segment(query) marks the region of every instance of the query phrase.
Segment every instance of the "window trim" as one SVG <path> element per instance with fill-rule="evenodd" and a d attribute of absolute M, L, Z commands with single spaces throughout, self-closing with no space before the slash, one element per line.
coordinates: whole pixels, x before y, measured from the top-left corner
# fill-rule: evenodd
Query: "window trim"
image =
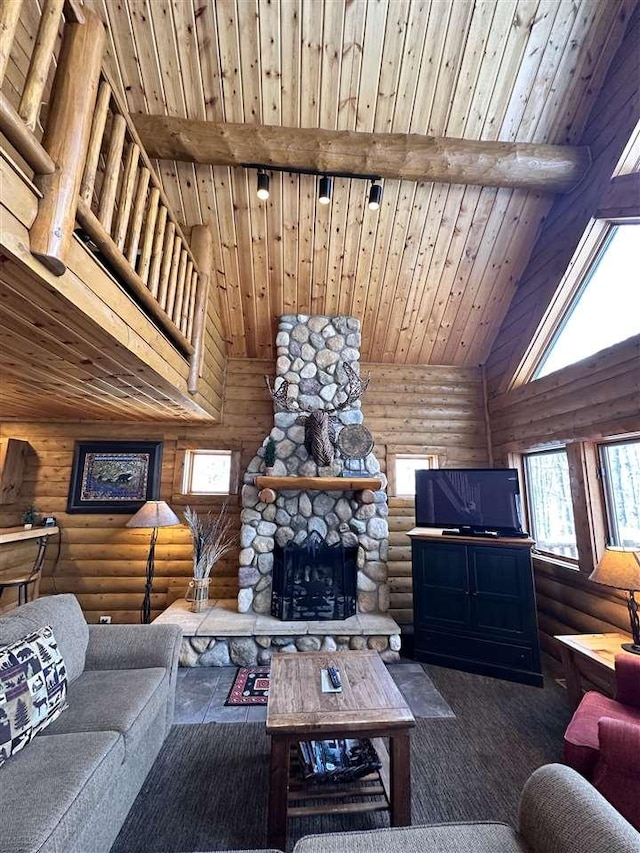
<path fill-rule="evenodd" d="M 555 322 L 553 330 L 547 336 L 545 345 L 540 350 L 536 361 L 533 367 L 528 381 L 536 381 L 573 365 L 584 358 L 592 357 L 596 353 L 590 353 L 542 376 L 538 374 L 544 367 L 559 339 L 563 333 L 574 312 L 597 271 L 600 263 L 612 242 L 617 230 L 620 226 L 618 224 L 607 221 L 606 226 L 600 237 L 594 250 L 591 254 L 585 267 L 580 267 L 580 273 L 576 278 L 575 286 L 567 297 L 562 311 Z"/>
<path fill-rule="evenodd" d="M 413 503 L 415 499 L 415 495 L 398 494 L 396 484 L 396 460 L 399 456 L 401 458 L 414 457 L 428 457 L 434 460 L 434 468 L 446 467 L 446 456 L 441 449 L 436 449 L 431 446 L 409 445 L 387 445 L 386 452 L 386 465 L 387 487 L 388 496 Z"/>
<path fill-rule="evenodd" d="M 204 446 L 200 443 L 180 442 L 176 450 L 176 462 L 174 474 L 172 502 L 181 505 L 209 505 L 220 500 L 228 500 L 230 496 L 238 494 L 239 488 L 240 460 L 241 453 L 240 449 L 221 446 L 211 447 L 209 442 Z M 206 493 L 186 491 L 186 480 L 189 455 L 193 453 L 217 453 L 230 455 L 230 479 L 228 492 L 216 492 Z"/>
<path fill-rule="evenodd" d="M 572 462 L 568 445 L 558 445 L 556 446 L 527 450 L 521 454 L 521 464 L 519 468 L 522 478 L 524 500 L 522 502 L 522 506 L 530 536 L 535 540 L 536 536 L 532 516 L 532 503 L 529 490 L 529 475 L 527 461 L 527 457 L 547 455 L 553 453 L 564 452 L 566 456 L 569 474 L 569 485 L 576 544 L 577 557 L 571 557 L 538 548 L 537 543 L 533 547 L 534 557 L 563 566 L 573 571 L 580 570 L 580 545 L 578 533 L 578 520 L 576 516 L 574 486 L 572 475 Z"/>
<path fill-rule="evenodd" d="M 604 543 L 611 544 L 613 540 L 612 535 L 613 523 L 612 525 L 611 511 L 609 507 L 610 492 L 606 475 L 606 467 L 604 453 L 604 448 L 613 445 L 619 445 L 631 443 L 638 443 L 640 440 L 640 433 L 634 433 L 623 436 L 613 437 L 598 442 L 594 445 L 596 454 L 598 475 L 599 493 L 601 504 L 601 513 L 603 522 L 604 534 Z"/>

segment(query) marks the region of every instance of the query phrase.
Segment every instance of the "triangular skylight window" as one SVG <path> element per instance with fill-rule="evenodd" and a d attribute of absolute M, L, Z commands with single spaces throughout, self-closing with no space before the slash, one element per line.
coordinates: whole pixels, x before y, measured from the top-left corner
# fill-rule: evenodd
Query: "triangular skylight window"
<path fill-rule="evenodd" d="M 612 226 L 601 249 L 583 281 L 531 379 L 540 378 L 587 357 L 614 344 L 640 333 L 640 224 Z"/>

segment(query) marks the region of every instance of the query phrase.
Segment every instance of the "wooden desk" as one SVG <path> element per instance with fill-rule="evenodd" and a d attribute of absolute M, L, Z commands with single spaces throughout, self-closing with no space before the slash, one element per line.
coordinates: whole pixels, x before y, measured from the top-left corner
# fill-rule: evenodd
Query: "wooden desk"
<path fill-rule="evenodd" d="M 304 814 L 328 812 L 353 812 L 391 807 L 391 826 L 402 826 L 411 824 L 410 759 L 410 730 L 415 724 L 414 717 L 377 653 L 370 651 L 347 651 L 349 652 L 281 654 L 272 659 L 266 729 L 271 738 L 270 781 L 268 819 L 268 846 L 285 850 L 288 818 Z M 389 738 L 390 751 L 388 776 L 384 767 L 379 776 L 386 793 L 385 802 L 339 803 L 335 802 L 322 806 L 289 806 L 301 799 L 298 791 L 290 791 L 290 772 L 291 750 L 299 741 L 357 737 L 376 738 Z M 339 668 L 343 687 L 342 693 L 321 693 L 320 670 L 332 664 Z M 384 764 L 387 755 L 379 755 Z"/>
<path fill-rule="evenodd" d="M 616 654 L 631 654 L 622 648 L 620 644 L 632 641 L 630 636 L 622 633 L 606 633 L 556 636 L 555 639 L 559 642 L 571 710 L 575 710 L 580 702 L 584 691 L 583 686 L 586 682 L 587 689 L 594 687 L 612 697 L 615 692 L 615 669 L 614 662 Z"/>

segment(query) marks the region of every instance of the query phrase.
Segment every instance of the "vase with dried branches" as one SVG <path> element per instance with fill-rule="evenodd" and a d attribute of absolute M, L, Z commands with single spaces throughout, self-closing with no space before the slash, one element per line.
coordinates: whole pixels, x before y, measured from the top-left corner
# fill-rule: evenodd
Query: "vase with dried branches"
<path fill-rule="evenodd" d="M 200 612 L 206 608 L 209 596 L 210 575 L 216 563 L 232 549 L 235 543 L 235 537 L 231 530 L 231 520 L 227 513 L 227 506 L 225 503 L 217 516 L 210 513 L 199 514 L 187 506 L 184 513 L 185 521 L 190 531 L 193 542 L 193 578 L 190 584 L 191 611 Z"/>

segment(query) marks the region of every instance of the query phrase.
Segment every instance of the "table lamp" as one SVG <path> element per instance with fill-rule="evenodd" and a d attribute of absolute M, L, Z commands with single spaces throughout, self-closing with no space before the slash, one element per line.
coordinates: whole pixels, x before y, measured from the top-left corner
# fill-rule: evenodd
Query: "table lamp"
<path fill-rule="evenodd" d="M 158 528 L 177 525 L 181 522 L 165 501 L 157 501 L 153 500 L 145 503 L 132 517 L 125 525 L 130 528 L 153 528 L 151 537 L 146 569 L 145 593 L 141 607 L 141 622 L 147 624 L 151 621 L 151 596 L 154 574 L 154 565 L 155 549 L 158 533 Z"/>
<path fill-rule="evenodd" d="M 621 645 L 624 650 L 640 655 L 640 619 L 638 613 L 639 607 L 633 592 L 640 590 L 640 551 L 620 548 L 607 547 L 604 552 L 597 567 L 589 576 L 589 580 L 628 592 L 627 604 L 629 612 L 633 642 Z"/>

